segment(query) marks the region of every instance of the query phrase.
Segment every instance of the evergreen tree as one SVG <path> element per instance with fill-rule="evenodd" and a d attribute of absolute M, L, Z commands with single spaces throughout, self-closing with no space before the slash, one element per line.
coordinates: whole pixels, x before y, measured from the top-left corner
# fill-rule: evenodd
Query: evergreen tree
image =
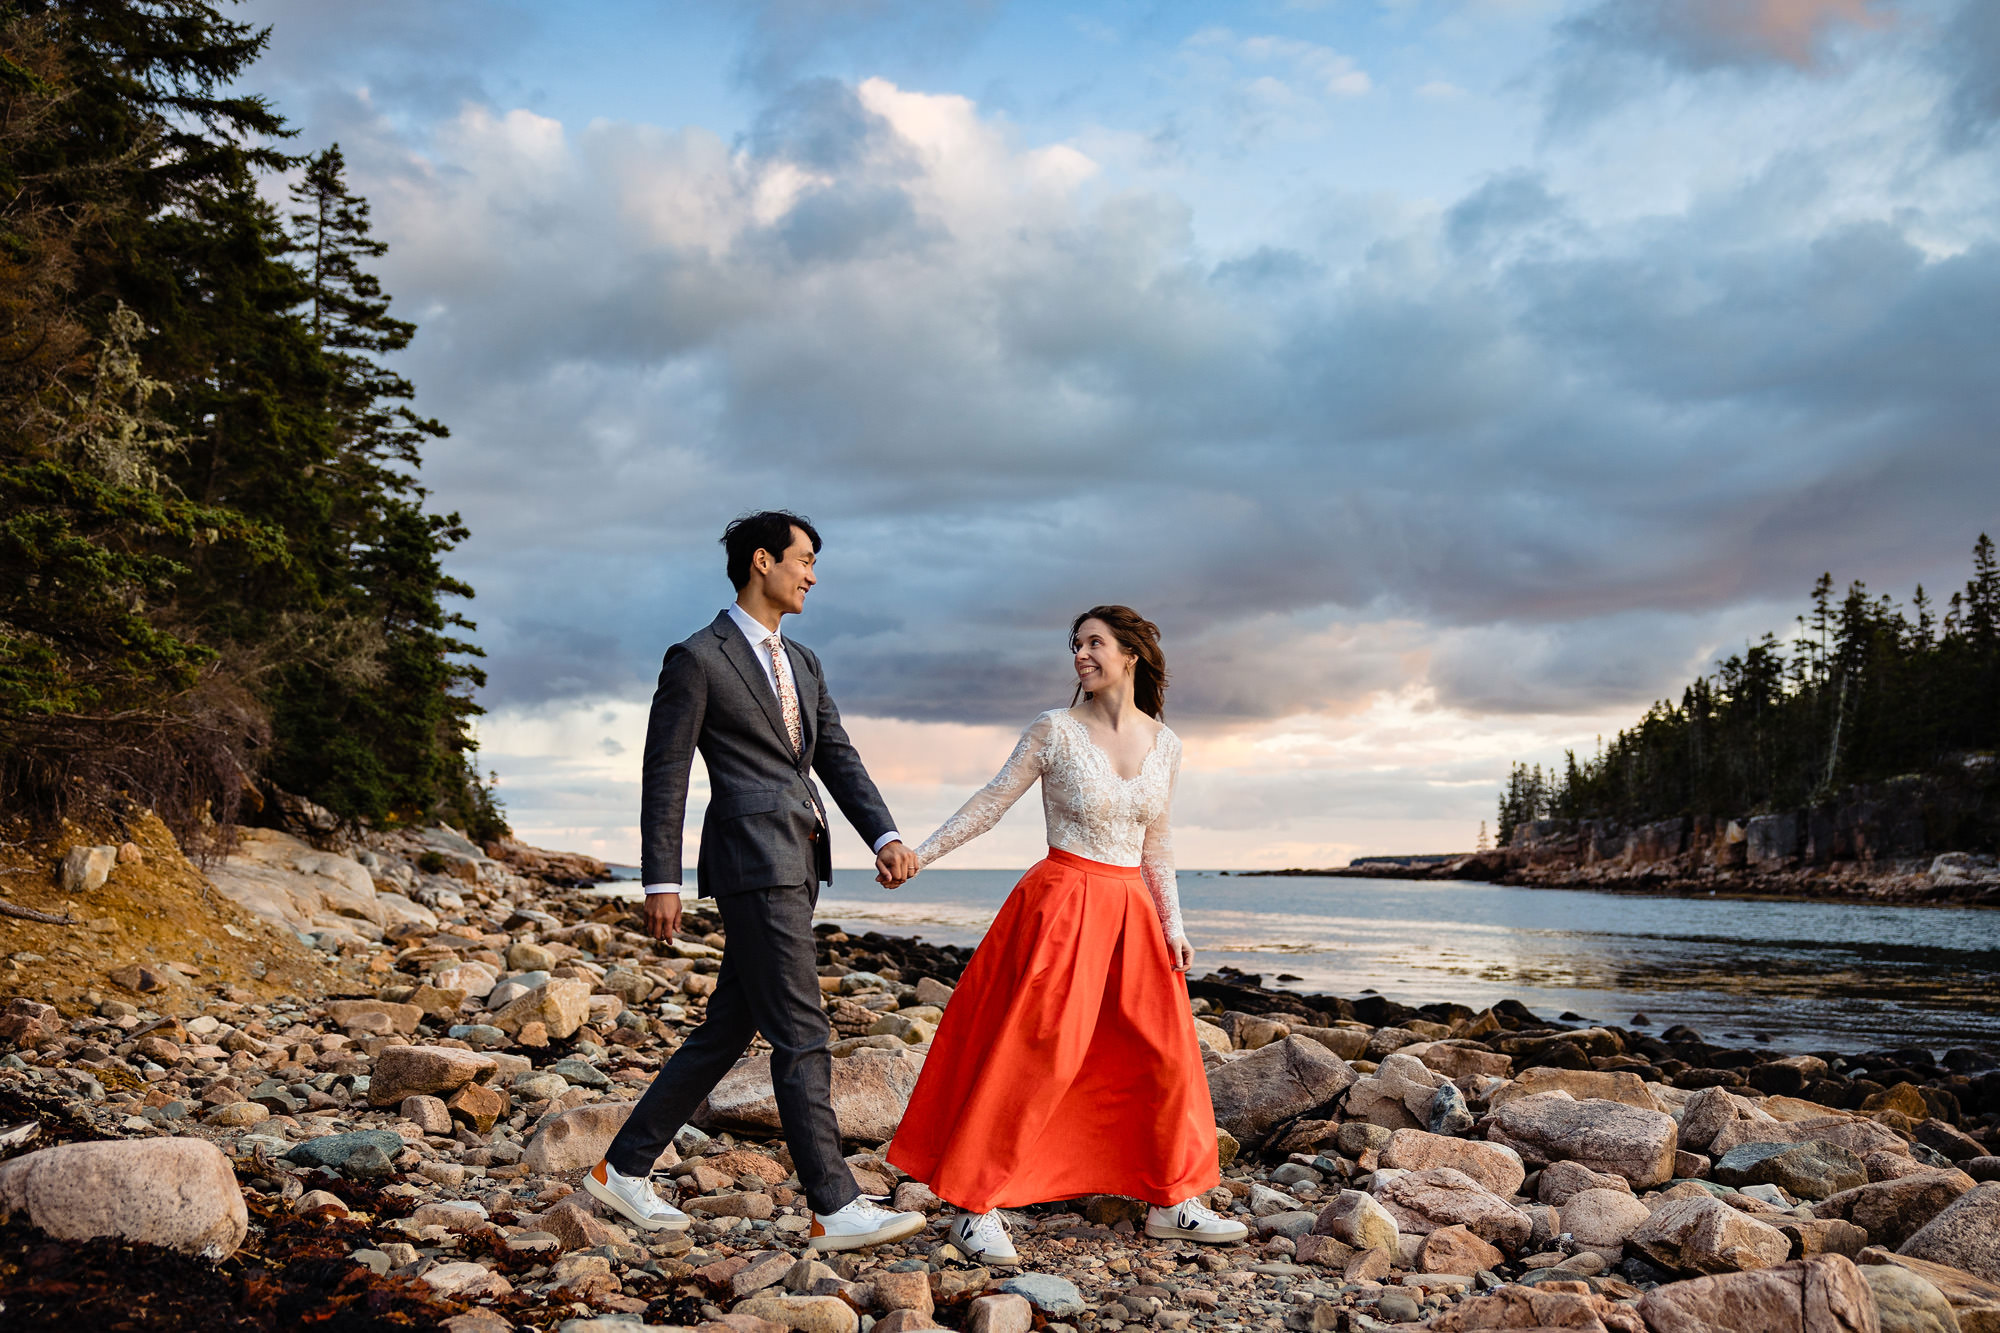
<path fill-rule="evenodd" d="M 1501 795 L 1501 843 L 1539 808 L 1569 818 L 1610 818 L 1632 825 L 1679 815 L 1723 816 L 1801 808 L 1855 784 L 1945 768 L 1966 771 L 1953 757 L 2000 747 L 2000 567 L 1991 540 L 1982 534 L 1973 548 L 1973 575 L 1938 621 L 1921 587 L 1913 598 L 1914 621 L 1888 597 L 1872 597 L 1857 580 L 1836 603 L 1831 575 L 1821 575 L 1811 591 L 1811 614 L 1798 617 L 1799 634 L 1789 647 L 1770 635 L 1721 661 L 1713 674 L 1690 683 L 1677 706 L 1661 701 L 1584 764 L 1570 760 L 1543 785 L 1538 772 L 1516 764 Z"/>
<path fill-rule="evenodd" d="M 349 816 L 427 818 L 441 811 L 491 837 L 505 826 L 470 764 L 471 689 L 482 679 L 443 599 L 472 591 L 443 572 L 442 559 L 466 534 L 457 516 L 429 514 L 416 474 L 423 445 L 445 429 L 409 409 L 415 389 L 380 360 L 408 345 L 415 326 L 394 318 L 369 265 L 385 251 L 369 233 L 367 204 L 347 188 L 337 147 L 302 161 L 301 214 L 288 225 L 259 193 L 260 174 L 296 164 L 274 145 L 290 132 L 264 98 L 235 91 L 268 37 L 201 0 L 0 0 L 0 507 L 0 794 L 46 816 L 80 792 L 95 800 L 124 789 L 187 827 L 210 813 L 226 818 L 256 768 Z"/>

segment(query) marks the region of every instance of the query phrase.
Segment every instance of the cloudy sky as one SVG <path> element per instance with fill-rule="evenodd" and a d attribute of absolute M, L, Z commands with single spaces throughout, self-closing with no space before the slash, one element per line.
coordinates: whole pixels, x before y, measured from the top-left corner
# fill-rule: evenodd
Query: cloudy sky
<path fill-rule="evenodd" d="M 706 622 L 730 595 L 715 537 L 736 512 L 779 505 L 809 513 L 827 537 L 820 586 L 790 632 L 813 646 L 906 834 L 920 837 L 998 766 L 1022 724 L 1068 698 L 1067 619 L 1094 601 L 1128 601 L 1161 623 L 1175 676 L 1168 716 L 1188 744 L 1177 822 L 1184 865 L 1335 865 L 1358 853 L 1468 848 L 1509 763 L 1584 749 L 1749 637 L 1787 626 L 1821 569 L 1899 594 L 1961 583 L 1976 533 L 2000 528 L 1995 312 L 2000 310 L 2000 7 L 1989 0 L 1247 0 L 1243 4 L 965 0 L 594 0 L 253 0 L 242 11 L 275 29 L 257 78 L 314 147 L 338 140 L 391 248 L 382 276 L 421 334 L 403 366 L 453 433 L 425 465 L 438 504 L 462 511 L 475 534 L 457 555 L 492 672 L 481 738 L 518 832 L 531 841 L 633 860 L 643 713 L 663 648 Z M 955 864 L 1019 865 L 1038 845 L 1039 811 L 1024 811 Z"/>

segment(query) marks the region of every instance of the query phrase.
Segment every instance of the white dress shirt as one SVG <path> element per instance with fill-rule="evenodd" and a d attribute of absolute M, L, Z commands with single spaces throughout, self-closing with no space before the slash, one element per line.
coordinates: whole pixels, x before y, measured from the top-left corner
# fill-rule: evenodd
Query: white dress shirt
<path fill-rule="evenodd" d="M 774 697 L 780 697 L 772 656 L 766 646 L 766 641 L 779 631 L 768 629 L 736 604 L 732 603 L 726 610 L 726 614 L 744 635 L 772 690 Z M 664 892 L 681 893 L 683 887 L 680 883 L 645 884 L 644 890 L 647 895 Z M 873 850 L 878 853 L 889 843 L 902 840 L 900 833 L 892 829 L 876 840 Z"/>

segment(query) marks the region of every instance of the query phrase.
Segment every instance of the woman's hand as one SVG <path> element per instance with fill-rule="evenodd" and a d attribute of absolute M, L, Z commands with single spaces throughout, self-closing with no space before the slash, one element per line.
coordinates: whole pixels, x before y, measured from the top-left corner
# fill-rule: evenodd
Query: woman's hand
<path fill-rule="evenodd" d="M 1177 937 L 1169 941 L 1169 951 L 1175 971 L 1186 973 L 1191 966 L 1194 950 L 1185 937 Z"/>

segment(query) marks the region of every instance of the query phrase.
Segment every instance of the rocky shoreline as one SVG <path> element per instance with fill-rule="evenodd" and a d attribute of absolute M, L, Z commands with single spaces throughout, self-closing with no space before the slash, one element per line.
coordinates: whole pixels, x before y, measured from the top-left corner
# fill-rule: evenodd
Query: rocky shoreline
<path fill-rule="evenodd" d="M 676 1241 L 630 1232 L 575 1189 L 660 1063 L 701 1018 L 723 943 L 714 914 L 693 903 L 674 942 L 645 939 L 632 906 L 534 876 L 587 881 L 589 865 L 430 831 L 332 848 L 260 833 L 209 868 L 216 923 L 257 946 L 205 970 L 75 954 L 55 973 L 19 961 L 0 1027 L 0 1304 L 10 1327 L 253 1328 L 527 1328 L 624 1333 L 642 1325 L 740 1333 L 1176 1329 L 1562 1328 L 1661 1332 L 2000 1329 L 2000 1080 L 1992 1052 L 1904 1050 L 1793 1055 L 1715 1046 L 1687 1028 L 1588 1026 L 1505 1002 L 1488 1009 L 1282 992 L 1227 970 L 1190 980 L 1191 1020 L 1205 1049 L 1223 1179 L 1208 1200 L 1252 1225 L 1251 1242 L 1219 1250 L 1144 1239 L 1134 1202 L 1104 1195 L 1013 1212 L 1020 1271 L 974 1267 L 942 1241 L 949 1210 L 881 1158 L 970 950 L 820 926 L 821 980 L 836 1040 L 835 1111 L 864 1187 L 931 1217 L 922 1237 L 861 1255 L 815 1256 L 802 1245 L 809 1219 L 781 1139 L 762 1045 L 723 1082 L 659 1169 L 697 1224 Z M 130 871 L 114 846 L 102 881 L 64 888 L 87 912 Z M 170 855 L 153 840 L 137 852 L 157 874 Z M 265 967 L 290 949 L 318 959 Z"/>
<path fill-rule="evenodd" d="M 1745 859 L 1742 836 L 1733 844 L 1699 839 L 1691 821 L 1670 821 L 1647 838 L 1621 837 L 1610 850 L 1567 825 L 1528 828 L 1507 848 L 1451 856 L 1373 859 L 1349 866 L 1232 872 L 1238 877 L 1286 877 L 1472 881 L 1531 888 L 1561 888 L 1651 896 L 1709 896 L 1918 905 L 2000 907 L 2000 857 L 1982 852 L 1945 852 L 1921 856 L 1887 856 L 1815 863 L 1794 855 Z"/>

